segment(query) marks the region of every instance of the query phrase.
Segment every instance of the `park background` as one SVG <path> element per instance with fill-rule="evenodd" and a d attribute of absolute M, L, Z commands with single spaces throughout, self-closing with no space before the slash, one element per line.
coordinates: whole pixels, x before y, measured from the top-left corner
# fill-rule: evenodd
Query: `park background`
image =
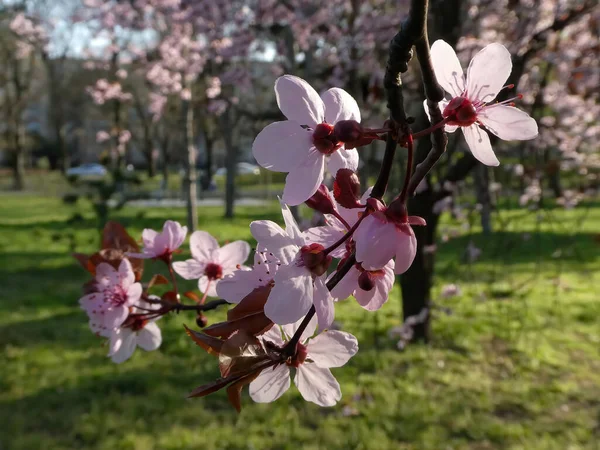
<path fill-rule="evenodd" d="M 513 73 L 504 98 L 523 93 L 519 106 L 539 120 L 540 136 L 532 142 L 493 142 L 502 166 L 485 168 L 470 155 L 459 132 L 451 135 L 448 150 L 408 207 L 428 220 L 428 228 L 419 234 L 420 256 L 409 272 L 398 279 L 387 304 L 377 313 L 366 312 L 350 299 L 336 306 L 337 325 L 357 336 L 361 350 L 345 367 L 335 370 L 344 398 L 335 408 L 320 408 L 304 401 L 294 388 L 274 404 L 258 405 L 244 394 L 242 413 L 236 414 L 222 392 L 200 400 L 185 398 L 193 388 L 219 376 L 213 359 L 196 347 L 183 331 L 183 324 L 195 326 L 193 315 L 171 315 L 159 320 L 164 340 L 158 352 L 136 352 L 131 360 L 117 366 L 106 357 L 107 346 L 91 333 L 77 301 L 89 276 L 70 254 L 94 252 L 99 247 L 100 231 L 108 220 L 120 221 L 136 239 L 144 228 L 160 229 L 167 218 L 210 232 L 222 243 L 243 238 L 254 245 L 248 225 L 251 220 L 268 219 L 282 223 L 278 201 L 285 177 L 259 168 L 252 158 L 252 140 L 265 125 L 281 118 L 272 88 L 276 77 L 286 72 L 303 77 L 319 90 L 341 86 L 359 101 L 365 125 L 379 127 L 387 115 L 382 80 L 389 42 L 409 8 L 408 1 L 346 0 L 116 1 L 3 0 L 0 11 L 0 449 L 495 449 L 597 449 L 600 441 L 600 309 L 597 289 L 600 265 L 599 55 L 600 8 L 593 1 L 439 0 L 430 1 L 430 40 L 442 38 L 456 47 L 464 68 L 474 53 L 490 42 L 504 43 L 513 56 Z M 415 117 L 415 131 L 426 127 L 417 67 L 412 62 L 404 79 L 407 111 Z M 360 177 L 365 188 L 375 179 L 384 149 L 376 143 L 361 149 Z M 415 342 L 408 343 L 398 333 L 406 319 L 427 307 L 432 320 L 413 328 Z M 405 173 L 400 154 L 390 181 L 390 194 L 398 193 Z M 302 206 L 295 213 L 304 228 L 319 218 Z M 224 310 L 207 313 L 210 324 L 224 319 Z M 420 139 L 417 159 L 428 153 L 427 139 Z"/>

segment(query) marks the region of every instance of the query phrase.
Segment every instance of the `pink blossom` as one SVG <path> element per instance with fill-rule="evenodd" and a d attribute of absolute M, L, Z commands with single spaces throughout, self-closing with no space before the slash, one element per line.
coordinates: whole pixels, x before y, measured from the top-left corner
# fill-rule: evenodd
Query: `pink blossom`
<path fill-rule="evenodd" d="M 195 231 L 190 238 L 190 247 L 192 258 L 184 262 L 174 262 L 173 267 L 176 272 L 185 279 L 198 279 L 199 290 L 205 294 L 213 297 L 217 296 L 217 286 L 220 280 L 225 276 L 232 273 L 237 269 L 242 268 L 242 264 L 247 260 L 251 249 L 248 243 L 240 240 L 229 243 L 220 248 L 217 241 L 206 231 Z"/>
<path fill-rule="evenodd" d="M 340 331 L 325 331 L 312 338 L 316 327 L 316 320 L 313 318 L 301 336 L 297 349 L 297 356 L 292 360 L 280 365 L 263 370 L 257 378 L 250 383 L 249 392 L 252 399 L 259 403 L 267 403 L 275 401 L 290 388 L 290 367 L 294 367 L 296 371 L 294 382 L 303 398 L 320 406 L 333 406 L 340 400 L 342 396 L 339 384 L 329 369 L 344 366 L 358 350 L 358 341 L 352 334 Z M 292 338 L 301 321 L 280 327 L 275 326 L 262 336 L 263 340 L 281 347 Z"/>
<path fill-rule="evenodd" d="M 142 233 L 142 238 L 144 246 L 143 253 L 131 253 L 127 255 L 131 257 L 143 259 L 168 257 L 181 246 L 187 234 L 187 226 L 182 226 L 177 222 L 169 220 L 164 223 L 162 232 L 157 232 L 151 229 L 144 229 Z"/>
<path fill-rule="evenodd" d="M 103 130 L 102 131 L 98 131 L 96 135 L 96 141 L 99 143 L 105 142 L 105 141 L 109 140 L 111 136 L 110 135 L 109 133 Z"/>
<path fill-rule="evenodd" d="M 395 274 L 402 274 L 411 266 L 417 252 L 417 241 L 414 233 L 410 225 L 425 225 L 424 220 L 415 216 L 408 217 L 406 222 L 391 218 L 383 210 L 372 213 L 361 222 L 353 236 L 356 246 L 356 258 L 367 271 L 383 269 L 389 261 L 395 257 Z"/>
<path fill-rule="evenodd" d="M 360 122 L 360 112 L 356 101 L 344 90 L 337 88 L 328 89 L 321 97 L 306 81 L 294 76 L 286 75 L 277 79 L 275 87 L 278 106 L 288 120 L 270 124 L 259 133 L 253 144 L 253 154 L 259 164 L 268 169 L 281 172 L 288 172 L 282 200 L 288 205 L 298 205 L 309 199 L 316 191 L 323 180 L 325 171 L 325 162 L 330 173 L 334 175 L 340 168 L 358 169 L 358 154 L 355 149 L 346 150 L 342 142 L 338 141 L 333 134 L 333 127 L 339 120 L 355 120 Z"/>
<path fill-rule="evenodd" d="M 457 296 L 461 294 L 461 290 L 459 286 L 455 284 L 451 283 L 453 284 L 447 284 L 442 287 L 441 293 L 441 297 L 444 298 L 451 298 Z"/>
<path fill-rule="evenodd" d="M 129 307 L 134 305 L 140 298 L 142 291 L 142 287 L 140 283 L 135 282 L 135 276 L 131 264 L 127 259 L 122 259 L 118 271 L 108 263 L 99 264 L 96 269 L 96 286 L 98 291 L 86 295 L 79 300 L 80 305 L 88 314 L 90 327 L 93 332 L 102 336 L 108 336 L 126 320 L 129 312 Z"/>
<path fill-rule="evenodd" d="M 136 347 L 139 347 L 146 351 L 152 351 L 157 349 L 162 343 L 162 336 L 160 328 L 155 323 L 161 316 L 154 317 L 146 320 L 143 315 L 150 310 L 156 310 L 160 308 L 160 304 L 147 302 L 140 299 L 136 306 L 132 308 L 131 314 L 140 314 L 138 319 L 133 319 L 130 324 L 128 319 L 123 326 L 113 329 L 110 335 L 109 357 L 116 363 L 122 363 L 131 357 Z M 158 296 L 150 296 L 151 299 L 160 300 Z M 138 305 L 142 309 L 137 308 Z"/>
<path fill-rule="evenodd" d="M 334 314 L 332 298 L 325 284 L 326 272 L 316 274 L 307 263 L 308 257 L 312 254 L 304 236 L 301 232 L 287 205 L 282 204 L 282 212 L 286 226 L 286 231 L 274 222 L 265 220 L 252 222 L 250 226 L 252 234 L 258 242 L 258 249 L 267 251 L 280 261 L 281 265 L 273 278 L 274 284 L 264 308 L 265 315 L 275 323 L 283 325 L 293 323 L 305 315 L 314 304 L 321 329 L 325 329 L 333 322 Z"/>
<path fill-rule="evenodd" d="M 508 78 L 512 69 L 511 55 L 503 45 L 495 43 L 488 45 L 475 55 L 471 61 L 465 78 L 459 61 L 452 47 L 443 40 L 438 40 L 431 46 L 431 57 L 437 79 L 441 86 L 452 96 L 451 100 L 442 102 L 443 116 L 446 120 L 445 131 L 452 132 L 461 127 L 468 145 L 475 158 L 484 164 L 491 166 L 498 166 L 499 162 L 493 151 L 488 134 L 481 129 L 480 125 L 503 140 L 530 140 L 538 135 L 538 124 L 526 113 L 512 106 L 512 99 L 497 103 L 491 103 L 501 90 L 505 88 L 504 84 Z"/>

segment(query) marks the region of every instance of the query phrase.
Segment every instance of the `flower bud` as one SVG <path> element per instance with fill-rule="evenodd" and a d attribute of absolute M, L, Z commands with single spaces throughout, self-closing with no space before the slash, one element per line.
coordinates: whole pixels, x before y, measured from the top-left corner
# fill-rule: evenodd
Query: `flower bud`
<path fill-rule="evenodd" d="M 368 271 L 363 271 L 359 276 L 358 280 L 358 284 L 359 288 L 365 291 L 369 291 L 373 289 L 375 284 L 372 276 L 370 272 Z"/>
<path fill-rule="evenodd" d="M 363 128 L 357 121 L 353 120 L 341 120 L 335 124 L 333 132 L 339 141 L 346 143 L 359 140 L 363 135 Z"/>
<path fill-rule="evenodd" d="M 320 244 L 314 243 L 312 244 L 303 246 L 300 250 L 303 264 L 316 276 L 321 276 L 326 272 L 332 260 L 331 256 L 324 254 L 324 247 Z"/>
<path fill-rule="evenodd" d="M 196 319 L 196 323 L 198 327 L 203 328 L 208 324 L 208 320 L 206 316 L 201 312 L 197 315 Z"/>
<path fill-rule="evenodd" d="M 360 198 L 360 181 L 356 173 L 349 169 L 343 168 L 345 169 L 339 169 L 335 177 L 333 189 L 334 197 L 338 204 L 345 208 L 360 208 L 364 206 L 360 204 L 359 200 Z"/>
<path fill-rule="evenodd" d="M 335 205 L 333 202 L 328 189 L 324 184 L 321 184 L 318 189 L 313 196 L 304 203 L 311 208 L 323 214 L 333 214 L 336 209 Z"/>

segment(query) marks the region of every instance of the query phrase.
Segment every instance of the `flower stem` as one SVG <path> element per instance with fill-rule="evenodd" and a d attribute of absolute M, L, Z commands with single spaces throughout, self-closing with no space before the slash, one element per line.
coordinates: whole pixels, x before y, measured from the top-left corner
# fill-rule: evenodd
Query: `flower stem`
<path fill-rule="evenodd" d="M 436 123 L 430 127 L 420 131 L 412 134 L 412 139 L 417 139 L 427 135 L 440 128 L 444 126 L 449 120 L 449 118 L 445 118 L 440 122 Z"/>
<path fill-rule="evenodd" d="M 409 134 L 406 138 L 407 150 L 407 159 L 406 172 L 403 187 L 401 192 L 399 196 L 399 200 L 404 206 L 406 203 L 407 193 L 412 172 L 413 164 L 414 150 L 414 146 L 413 135 Z"/>
<path fill-rule="evenodd" d="M 340 215 L 338 211 L 333 211 L 332 215 L 338 219 L 346 228 L 348 230 L 351 228 L 347 221 Z"/>
<path fill-rule="evenodd" d="M 337 241 L 327 248 L 323 250 L 324 255 L 327 255 L 341 245 L 348 239 L 349 239 L 362 221 L 369 213 L 364 213 L 352 227 Z"/>

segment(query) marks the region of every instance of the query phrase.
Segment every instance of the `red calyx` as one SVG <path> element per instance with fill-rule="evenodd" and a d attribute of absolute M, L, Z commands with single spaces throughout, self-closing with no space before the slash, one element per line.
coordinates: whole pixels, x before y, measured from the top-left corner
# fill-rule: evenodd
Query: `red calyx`
<path fill-rule="evenodd" d="M 471 125 L 477 121 L 477 112 L 471 101 L 464 97 L 454 97 L 449 103 L 444 110 L 442 114 L 444 118 L 448 119 L 447 124 L 465 127 Z"/>
<path fill-rule="evenodd" d="M 293 367 L 297 368 L 303 363 L 304 363 L 307 357 L 308 353 L 307 347 L 305 345 L 298 343 L 296 349 L 296 353 L 286 364 Z"/>
<path fill-rule="evenodd" d="M 317 125 L 313 133 L 313 143 L 317 149 L 322 153 L 326 155 L 330 155 L 340 148 L 343 144 L 335 135 L 333 132 L 334 128 L 331 124 L 326 123 L 322 123 Z"/>
<path fill-rule="evenodd" d="M 210 280 L 214 280 L 222 278 L 223 274 L 223 273 L 221 265 L 213 263 L 208 263 L 205 268 L 205 274 Z"/>
<path fill-rule="evenodd" d="M 360 195 L 360 181 L 356 173 L 349 169 L 341 169 L 336 173 L 333 189 L 334 198 L 342 207 L 349 208 L 361 208 L 365 206 L 359 203 Z"/>
<path fill-rule="evenodd" d="M 316 276 L 321 276 L 326 272 L 332 260 L 331 256 L 325 254 L 323 245 L 314 243 L 307 246 L 303 246 L 300 250 L 303 264 Z"/>
<path fill-rule="evenodd" d="M 363 127 L 355 120 L 341 120 L 336 123 L 333 131 L 338 140 L 344 143 L 346 149 L 352 149 L 369 144 L 374 140 L 380 139 L 379 135 Z"/>
<path fill-rule="evenodd" d="M 331 214 L 335 212 L 336 208 L 329 193 L 327 186 L 321 184 L 315 194 L 305 202 L 307 206 L 323 214 Z"/>

